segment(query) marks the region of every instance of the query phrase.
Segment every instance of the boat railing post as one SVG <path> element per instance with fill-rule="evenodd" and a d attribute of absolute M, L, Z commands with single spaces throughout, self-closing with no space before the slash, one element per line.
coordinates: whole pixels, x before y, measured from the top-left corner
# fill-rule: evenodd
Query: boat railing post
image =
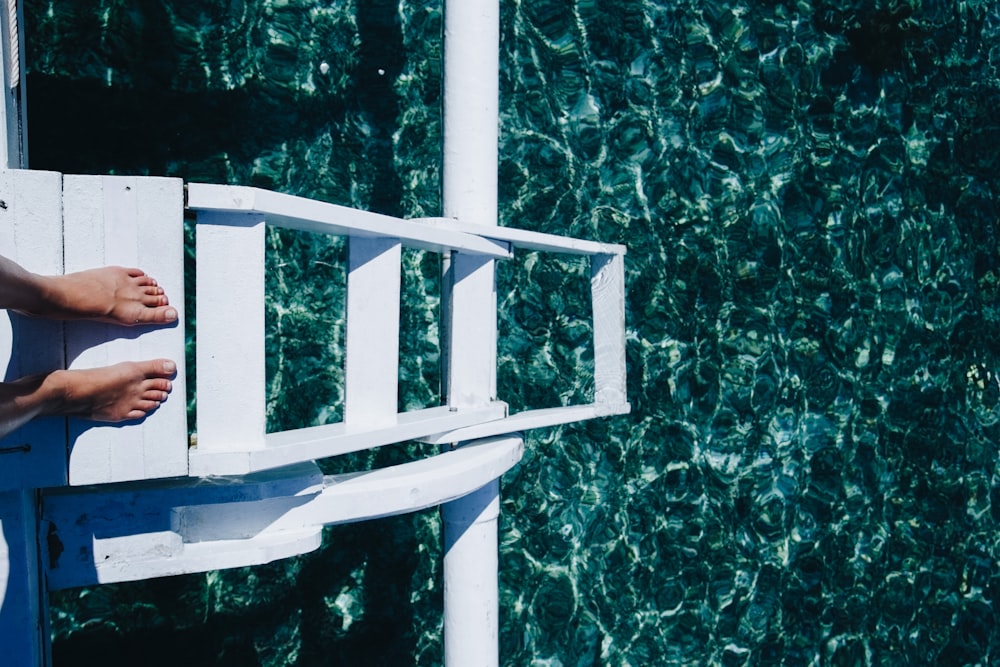
<path fill-rule="evenodd" d="M 444 3 L 443 216 L 490 227 L 497 225 L 497 199 L 499 100 L 499 4 L 497 0 L 460 0 Z M 497 478 L 479 490 L 442 506 L 445 548 L 444 565 L 444 663 L 450 667 L 469 665 L 488 667 L 499 664 L 498 543 L 499 482 Z M 494 259 L 453 252 L 446 265 L 443 284 L 447 340 L 443 340 L 447 402 L 453 408 L 484 406 L 496 397 L 496 302 Z"/>
<path fill-rule="evenodd" d="M 495 479 L 478 490 L 460 499 L 443 505 L 441 510 L 444 527 L 444 610 L 445 664 L 452 667 L 456 665 L 497 665 L 499 636 L 498 543 L 499 492 L 500 488 L 499 479 Z"/>

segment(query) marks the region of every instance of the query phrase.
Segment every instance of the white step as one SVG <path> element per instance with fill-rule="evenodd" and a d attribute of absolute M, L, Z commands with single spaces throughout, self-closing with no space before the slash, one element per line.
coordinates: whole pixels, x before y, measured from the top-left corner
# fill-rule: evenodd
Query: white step
<path fill-rule="evenodd" d="M 505 473 L 522 459 L 524 446 L 520 436 L 484 440 L 409 463 L 371 471 L 325 476 L 310 462 L 240 477 L 165 480 L 49 491 L 44 494 L 42 516 L 46 539 L 49 588 L 54 589 L 150 578 L 260 564 L 310 551 L 320 546 L 322 526 L 403 514 L 431 507 L 465 496 Z"/>

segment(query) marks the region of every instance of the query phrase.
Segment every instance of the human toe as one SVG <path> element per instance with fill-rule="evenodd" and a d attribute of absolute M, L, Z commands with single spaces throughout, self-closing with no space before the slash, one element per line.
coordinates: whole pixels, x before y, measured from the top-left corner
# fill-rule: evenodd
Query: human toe
<path fill-rule="evenodd" d="M 177 369 L 176 363 L 174 361 L 167 359 L 160 359 L 152 362 L 157 371 L 153 374 L 158 374 L 164 378 L 171 377 L 176 373 Z M 168 387 L 170 386 L 169 380 L 167 383 Z"/>
<path fill-rule="evenodd" d="M 153 285 L 157 285 L 155 278 L 147 274 L 139 268 L 132 267 L 124 269 L 128 276 L 134 279 L 135 284 L 142 286 Z"/>
<path fill-rule="evenodd" d="M 156 287 L 158 288 L 146 288 L 146 290 L 141 296 L 139 300 L 145 306 L 151 308 L 168 305 L 169 301 L 162 288 Z"/>
<path fill-rule="evenodd" d="M 142 397 L 145 400 L 161 403 L 167 400 L 168 392 L 163 390 L 152 389 L 145 392 Z"/>
<path fill-rule="evenodd" d="M 178 320 L 178 313 L 175 308 L 162 304 L 153 306 L 151 303 L 150 307 L 144 308 L 137 313 L 134 324 L 147 324 L 170 323 Z"/>
<path fill-rule="evenodd" d="M 145 417 L 151 412 L 157 409 L 160 405 L 159 401 L 143 399 L 136 402 L 126 417 L 128 419 L 139 419 Z"/>
<path fill-rule="evenodd" d="M 159 400 L 165 400 L 166 396 L 172 391 L 172 382 L 164 377 L 155 377 L 147 379 L 143 386 L 145 393 L 154 396 L 160 397 Z"/>

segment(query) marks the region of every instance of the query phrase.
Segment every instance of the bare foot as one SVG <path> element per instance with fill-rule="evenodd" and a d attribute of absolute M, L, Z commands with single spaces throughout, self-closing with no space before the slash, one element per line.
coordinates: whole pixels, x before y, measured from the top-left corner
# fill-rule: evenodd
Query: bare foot
<path fill-rule="evenodd" d="M 141 362 L 124 362 L 101 368 L 81 370 L 64 370 L 51 372 L 43 381 L 44 393 L 50 396 L 41 414 L 54 415 L 69 415 L 102 422 L 116 422 L 143 418 L 165 401 L 172 388 L 170 380 L 176 373 L 175 363 L 164 358 Z"/>
<path fill-rule="evenodd" d="M 162 287 L 158 286 L 155 280 L 139 269 L 109 266 L 58 276 L 40 277 L 40 297 L 30 306 L 18 309 L 27 315 L 60 319 L 87 319 L 129 326 L 141 324 L 161 324 L 175 321 L 178 316 L 176 309 L 171 307 Z"/>

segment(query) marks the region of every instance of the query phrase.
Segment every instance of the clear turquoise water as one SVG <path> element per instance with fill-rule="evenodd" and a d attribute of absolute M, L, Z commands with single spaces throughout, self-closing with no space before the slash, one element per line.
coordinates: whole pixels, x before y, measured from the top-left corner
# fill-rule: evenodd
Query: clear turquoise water
<path fill-rule="evenodd" d="M 1000 122 L 1000 5 L 972 0 L 772 1 L 502 0 L 501 203 L 503 224 L 627 244 L 630 415 L 530 434 L 525 461 L 505 477 L 501 533 L 502 661 L 504 665 L 987 665 L 998 661 L 997 570 L 1000 272 L 997 222 Z M 433 215 L 439 213 L 441 6 L 436 2 L 67 0 L 28 7 L 31 166 L 69 171 L 169 174 L 196 180 L 249 183 L 392 214 Z M 53 595 L 56 665 L 116 664 L 265 665 L 440 664 L 440 526 L 436 513 L 329 529 L 321 552 L 263 567 Z M 273 236 L 269 288 L 271 425 L 282 429 L 337 418 L 338 403 L 341 249 L 306 237 Z M 501 396 L 518 406 L 548 405 L 587 397 L 589 373 L 579 267 L 551 257 L 527 258 L 502 272 Z M 405 405 L 438 401 L 436 262 L 417 254 L 407 257 L 404 355 Z M 420 453 L 416 447 L 385 449 L 326 467 L 383 464 Z"/>

